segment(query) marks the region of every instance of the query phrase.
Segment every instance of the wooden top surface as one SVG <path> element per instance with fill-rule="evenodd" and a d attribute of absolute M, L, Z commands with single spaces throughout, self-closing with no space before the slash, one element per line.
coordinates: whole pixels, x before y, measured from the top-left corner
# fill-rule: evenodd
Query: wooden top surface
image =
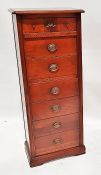
<path fill-rule="evenodd" d="M 17 8 L 19 9 L 15 8 L 17 9 L 9 9 L 9 11 L 13 14 L 21 14 L 19 15 L 28 14 L 56 14 L 65 13 L 63 14 L 70 13 L 84 13 L 84 10 L 80 9 L 66 8 L 50 8 L 44 9 L 46 8 L 42 9 L 43 8 L 39 9 L 35 8 L 36 9 L 21 9 Z"/>

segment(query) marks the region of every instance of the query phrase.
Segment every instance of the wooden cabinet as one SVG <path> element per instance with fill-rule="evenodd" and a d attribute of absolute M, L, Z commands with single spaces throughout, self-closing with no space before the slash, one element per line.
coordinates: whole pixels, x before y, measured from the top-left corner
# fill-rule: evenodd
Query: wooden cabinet
<path fill-rule="evenodd" d="M 85 153 L 85 147 L 83 143 L 83 101 L 82 78 L 82 57 L 81 34 L 81 13 L 85 12 L 82 10 L 71 9 L 57 10 L 30 10 L 10 9 L 12 14 L 14 34 L 16 51 L 18 70 L 21 94 L 22 105 L 24 122 L 25 130 L 25 147 L 29 162 L 31 167 L 39 165 L 44 163 L 48 161 L 67 156 L 79 155 Z"/>

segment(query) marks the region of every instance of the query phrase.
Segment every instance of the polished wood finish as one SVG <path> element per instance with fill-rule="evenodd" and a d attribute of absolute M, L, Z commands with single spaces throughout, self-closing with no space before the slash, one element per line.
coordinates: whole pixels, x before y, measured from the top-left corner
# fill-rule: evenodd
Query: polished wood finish
<path fill-rule="evenodd" d="M 54 37 L 55 38 L 59 36 L 64 37 L 68 37 L 72 36 L 73 37 L 77 36 L 77 31 L 67 31 L 65 32 L 50 32 L 44 33 L 46 32 L 42 33 L 33 33 L 35 32 L 31 33 L 26 33 L 22 36 L 26 39 L 31 39 L 36 38 L 34 39 L 41 38 L 50 38 L 48 37 L 53 38 Z"/>
<path fill-rule="evenodd" d="M 84 10 L 80 9 L 68 8 L 64 8 L 66 9 L 62 8 L 61 9 L 59 8 L 55 8 L 49 9 L 51 8 L 47 9 L 49 8 L 45 9 L 40 8 L 42 9 L 35 8 L 33 9 L 26 9 L 22 8 L 24 9 L 20 9 L 14 8 L 16 9 L 9 9 L 9 11 L 13 14 L 28 15 L 32 14 L 37 15 L 35 14 L 39 15 L 48 14 L 46 15 L 51 14 L 51 15 L 54 14 L 52 15 L 57 14 L 59 15 L 64 14 L 71 14 L 80 13 L 84 13 Z"/>
<path fill-rule="evenodd" d="M 43 19 L 38 18 L 32 19 L 28 19 L 24 18 L 22 23 L 23 31 L 24 35 L 26 33 L 31 33 L 35 32 L 33 33 L 53 32 L 61 32 L 66 31 L 64 32 L 69 31 L 76 31 L 76 18 L 47 18 L 45 19 L 41 18 Z"/>
<path fill-rule="evenodd" d="M 57 57 L 62 56 L 65 54 L 63 53 L 68 54 L 77 54 L 77 47 L 76 42 L 77 42 L 75 37 L 65 38 L 67 37 L 56 37 L 58 38 L 53 39 L 55 38 L 49 38 L 39 39 L 37 43 L 37 40 L 25 40 L 24 43 L 25 56 L 28 57 L 39 57 L 40 59 L 40 56 L 44 57 L 59 56 Z M 57 50 L 56 51 L 52 52 L 48 50 L 48 45 L 50 44 L 55 44 L 57 48 Z"/>
<path fill-rule="evenodd" d="M 68 75 L 69 76 L 73 75 L 76 76 L 78 72 L 77 71 L 77 55 L 73 54 L 75 55 L 68 55 L 52 57 L 42 57 L 38 58 L 30 57 L 26 58 L 27 75 L 27 76 L 29 80 L 34 79 L 34 77 L 39 79 L 42 78 L 51 78 L 55 76 L 60 77 L 60 76 L 64 76 Z M 52 72 L 50 69 L 50 67 L 52 64 L 56 64 L 57 68 L 57 70 Z"/>
<path fill-rule="evenodd" d="M 74 96 L 78 95 L 78 79 L 76 78 L 69 78 L 69 80 L 67 77 L 65 78 L 58 79 L 60 78 L 54 79 L 49 80 L 51 79 L 46 80 L 48 79 L 46 79 L 42 81 L 37 82 L 39 83 L 34 82 L 34 80 L 30 83 L 29 88 L 31 99 L 33 102 L 38 101 L 49 100 L 61 98 Z M 54 94 L 52 91 L 53 87 L 54 89 L 56 86 L 59 90 L 60 91 L 56 93 L 58 94 Z M 68 87 L 68 91 L 67 89 Z"/>
<path fill-rule="evenodd" d="M 57 159 L 61 158 L 65 157 L 64 158 L 68 156 L 75 156 L 80 155 L 85 153 L 85 147 L 84 145 L 80 145 L 75 147 L 70 148 L 61 150 L 54 152 L 49 153 L 47 154 L 39 155 L 35 157 L 33 156 L 32 158 L 30 155 L 30 151 L 28 145 L 27 141 L 26 143 L 25 141 L 25 149 L 29 163 L 30 167 L 34 167 L 33 166 L 35 167 L 39 165 L 42 165 L 43 163 L 51 161 Z"/>
<path fill-rule="evenodd" d="M 71 130 L 74 130 L 79 128 L 79 113 L 76 113 L 72 114 L 63 116 L 53 117 L 48 119 L 36 121 L 33 122 L 33 132 L 35 133 L 35 137 L 38 137 L 52 134 L 53 132 L 53 134 L 59 132 L 65 131 L 67 132 Z"/>
<path fill-rule="evenodd" d="M 36 138 L 35 142 L 36 150 L 36 155 L 40 155 L 45 154 L 52 152 L 53 152 L 61 150 L 66 149 L 73 147 L 75 147 L 79 145 L 79 131 L 77 128 L 76 130 L 65 132 L 60 132 L 49 135 L 42 137 L 40 137 Z"/>
<path fill-rule="evenodd" d="M 79 96 L 75 96 L 75 97 L 59 99 L 52 100 L 39 102 L 33 103 L 31 105 L 32 113 L 33 121 L 43 119 L 49 118 L 57 116 L 69 114 L 79 112 Z M 60 106 L 60 110 L 56 111 L 54 111 L 52 107 L 56 105 L 59 105 Z"/>
<path fill-rule="evenodd" d="M 25 131 L 25 136 L 26 140 L 25 145 L 27 155 L 31 167 L 39 165 L 48 161 L 67 156 L 76 155 L 85 153 L 85 147 L 83 143 L 83 101 L 82 78 L 82 57 L 81 34 L 81 13 L 85 11 L 81 10 L 76 10 L 72 9 L 62 10 L 14 10 L 10 10 L 12 14 L 14 33 L 16 52 L 20 87 L 22 103 L 23 115 Z"/>

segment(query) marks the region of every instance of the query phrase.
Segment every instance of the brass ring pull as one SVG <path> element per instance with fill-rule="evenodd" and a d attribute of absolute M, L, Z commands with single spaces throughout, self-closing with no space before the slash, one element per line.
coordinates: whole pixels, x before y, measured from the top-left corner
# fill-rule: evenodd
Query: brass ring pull
<path fill-rule="evenodd" d="M 49 44 L 48 45 L 48 51 L 53 52 L 55 52 L 57 49 L 56 45 L 53 43 Z"/>
<path fill-rule="evenodd" d="M 58 69 L 58 65 L 54 63 L 52 64 L 50 64 L 49 67 L 49 71 L 52 72 L 56 72 Z"/>
<path fill-rule="evenodd" d="M 54 122 L 53 125 L 54 128 L 57 129 L 61 127 L 61 122 Z"/>
<path fill-rule="evenodd" d="M 56 113 L 60 111 L 61 110 L 61 106 L 56 104 L 56 105 L 51 106 L 51 110 Z"/>
<path fill-rule="evenodd" d="M 63 142 L 62 138 L 56 138 L 53 140 L 53 144 L 61 144 Z"/>
<path fill-rule="evenodd" d="M 53 87 L 52 89 L 51 87 L 50 93 L 53 95 L 57 95 L 61 92 L 60 91 L 59 87 Z"/>

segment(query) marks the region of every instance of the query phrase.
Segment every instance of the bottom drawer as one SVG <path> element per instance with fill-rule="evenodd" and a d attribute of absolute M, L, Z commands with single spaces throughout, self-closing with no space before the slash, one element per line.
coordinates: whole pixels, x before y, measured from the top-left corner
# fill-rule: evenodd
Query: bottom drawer
<path fill-rule="evenodd" d="M 35 143 L 33 148 L 35 148 L 36 155 L 48 154 L 46 153 L 48 153 L 57 151 L 70 148 L 73 147 L 75 147 L 79 145 L 79 130 L 77 130 L 79 129 L 67 132 L 63 132 L 50 135 L 42 137 L 40 137 L 34 140 Z"/>

